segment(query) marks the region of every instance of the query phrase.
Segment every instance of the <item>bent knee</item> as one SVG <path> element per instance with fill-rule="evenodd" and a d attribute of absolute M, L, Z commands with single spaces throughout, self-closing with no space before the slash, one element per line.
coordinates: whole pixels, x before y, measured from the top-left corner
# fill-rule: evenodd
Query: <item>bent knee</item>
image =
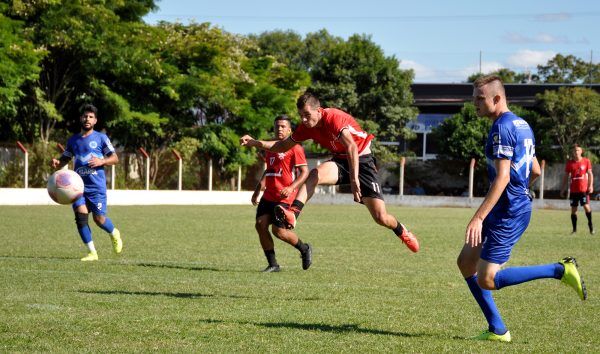
<path fill-rule="evenodd" d="M 494 277 L 490 276 L 478 276 L 477 281 L 478 285 L 483 289 L 488 290 L 495 290 L 495 288 Z"/>

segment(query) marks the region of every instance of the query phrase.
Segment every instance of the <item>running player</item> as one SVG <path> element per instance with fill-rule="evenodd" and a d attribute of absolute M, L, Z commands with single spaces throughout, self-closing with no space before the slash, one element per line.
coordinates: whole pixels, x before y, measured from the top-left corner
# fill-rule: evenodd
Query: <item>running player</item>
<path fill-rule="evenodd" d="M 317 97 L 310 92 L 306 92 L 297 101 L 297 108 L 303 123 L 286 140 L 264 141 L 256 140 L 247 134 L 240 139 L 241 146 L 255 147 L 274 152 L 286 152 L 301 142 L 311 139 L 333 154 L 333 158 L 310 171 L 308 178 L 299 190 L 297 195 L 290 208 L 280 206 L 276 207 L 276 216 L 290 229 L 294 228 L 298 217 L 304 205 L 314 194 L 317 185 L 327 185 L 350 184 L 354 200 L 365 205 L 376 223 L 392 230 L 412 252 L 416 252 L 420 249 L 417 238 L 393 216 L 387 213 L 378 179 L 378 173 L 370 147 L 374 136 L 364 131 L 350 114 L 334 108 L 322 108 Z"/>
<path fill-rule="evenodd" d="M 118 254 L 122 252 L 122 242 L 119 230 L 113 226 L 111 219 L 106 216 L 107 210 L 106 185 L 104 166 L 109 166 L 118 163 L 118 157 L 109 139 L 105 134 L 98 132 L 93 129 L 97 121 L 97 108 L 92 105 L 85 105 L 82 109 L 82 114 L 80 118 L 81 132 L 72 136 L 67 143 L 66 149 L 59 159 L 52 159 L 51 166 L 56 169 L 62 168 L 73 158 L 75 158 L 74 169 L 82 178 L 84 183 L 84 195 L 77 200 L 72 205 L 75 215 L 75 220 L 80 237 L 88 249 L 88 254 L 80 261 L 98 261 L 98 255 L 93 242 L 91 230 L 88 224 L 88 214 L 92 211 L 94 222 L 111 236 L 114 252 Z"/>
<path fill-rule="evenodd" d="M 465 243 L 457 260 L 458 266 L 473 296 L 479 305 L 488 323 L 488 329 L 472 339 L 511 342 L 511 336 L 504 323 L 494 302 L 491 291 L 541 278 L 550 278 L 561 279 L 563 283 L 575 289 L 579 297 L 584 301 L 587 297 L 585 286 L 580 276 L 574 258 L 566 257 L 557 263 L 500 269 L 509 259 L 512 249 L 529 224 L 531 213 L 531 197 L 529 193 L 529 187 L 541 172 L 535 153 L 535 144 L 533 132 L 527 122 L 509 111 L 503 84 L 498 76 L 491 75 L 479 78 L 474 83 L 474 102 L 478 116 L 491 118 L 493 122 L 485 148 L 491 185 L 487 194 L 466 228 Z"/>
<path fill-rule="evenodd" d="M 299 250 L 302 258 L 302 268 L 305 270 L 309 268 L 312 262 L 312 249 L 310 244 L 302 242 L 293 231 L 286 229 L 284 225 L 275 218 L 274 211 L 276 206 L 281 205 L 288 207 L 295 197 L 298 189 L 304 182 L 308 176 L 308 169 L 304 151 L 300 144 L 285 152 L 277 153 L 267 151 L 265 157 L 266 169 L 252 196 L 252 204 L 257 206 L 255 227 L 268 264 L 262 272 L 280 272 L 280 267 L 276 260 L 273 240 L 268 226 L 272 224 L 272 231 L 275 236 Z M 275 118 L 276 139 L 281 140 L 288 138 L 292 131 L 290 119 L 285 115 L 281 115 Z M 258 203 L 258 197 L 262 189 L 264 193 Z"/>
<path fill-rule="evenodd" d="M 565 168 L 565 174 L 563 178 L 561 190 L 561 196 L 565 197 L 566 191 L 567 181 L 570 180 L 570 198 L 572 230 L 573 235 L 577 230 L 577 214 L 578 204 L 582 206 L 588 221 L 588 226 L 590 234 L 595 234 L 592 221 L 592 212 L 590 204 L 590 195 L 593 194 L 593 177 L 592 166 L 590 160 L 582 156 L 583 150 L 578 144 L 574 144 L 572 151 L 572 159 L 567 161 Z"/>

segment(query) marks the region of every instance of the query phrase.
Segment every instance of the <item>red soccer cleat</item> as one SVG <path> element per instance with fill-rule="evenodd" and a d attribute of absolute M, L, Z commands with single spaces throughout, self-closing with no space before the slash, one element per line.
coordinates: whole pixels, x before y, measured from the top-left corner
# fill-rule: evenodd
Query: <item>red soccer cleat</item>
<path fill-rule="evenodd" d="M 406 246 L 410 250 L 415 253 L 419 251 L 420 246 L 418 240 L 415 235 L 411 232 L 402 224 L 400 224 L 402 228 L 402 234 L 398 236 L 400 239 Z"/>
<path fill-rule="evenodd" d="M 285 225 L 286 229 L 294 229 L 296 224 L 296 216 L 293 209 L 291 208 L 287 208 L 281 205 L 277 205 L 275 208 L 275 216 L 277 220 Z"/>

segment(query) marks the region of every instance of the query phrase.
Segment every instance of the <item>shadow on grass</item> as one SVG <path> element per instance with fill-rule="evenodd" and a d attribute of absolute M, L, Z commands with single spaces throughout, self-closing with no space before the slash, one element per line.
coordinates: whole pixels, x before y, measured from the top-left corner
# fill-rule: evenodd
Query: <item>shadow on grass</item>
<path fill-rule="evenodd" d="M 161 296 L 192 299 L 197 298 L 203 298 L 212 297 L 215 296 L 211 294 L 191 293 L 162 292 L 138 291 L 131 291 L 109 290 L 99 290 L 93 291 L 85 290 L 81 290 L 77 292 L 88 294 L 114 295 L 126 295 L 149 296 Z"/>
<path fill-rule="evenodd" d="M 216 271 L 214 272 L 223 271 L 219 269 L 211 267 L 200 267 L 186 266 L 167 264 L 144 263 L 138 263 L 137 266 L 146 267 L 160 268 L 177 269 L 187 270 L 198 271 Z"/>
<path fill-rule="evenodd" d="M 235 322 L 239 324 L 247 324 L 271 328 L 287 328 L 311 331 L 329 332 L 339 334 L 357 333 L 364 334 L 382 335 L 404 337 L 420 337 L 431 336 L 430 334 L 422 333 L 412 333 L 398 332 L 366 328 L 362 328 L 355 324 L 339 325 L 338 326 L 323 324 L 312 324 L 289 322 L 276 322 L 272 323 L 266 322 Z M 201 322 L 210 323 L 222 323 L 226 321 L 208 319 L 206 320 L 201 320 Z"/>

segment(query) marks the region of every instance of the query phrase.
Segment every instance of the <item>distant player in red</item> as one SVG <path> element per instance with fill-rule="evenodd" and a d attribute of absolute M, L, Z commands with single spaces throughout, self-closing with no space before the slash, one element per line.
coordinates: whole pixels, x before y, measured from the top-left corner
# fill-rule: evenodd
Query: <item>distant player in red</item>
<path fill-rule="evenodd" d="M 286 152 L 303 141 L 311 139 L 333 154 L 333 158 L 320 165 L 311 171 L 306 182 L 300 189 L 290 208 L 276 207 L 276 215 L 280 220 L 284 221 L 287 228 L 291 229 L 295 227 L 296 220 L 306 202 L 313 195 L 317 185 L 327 185 L 350 184 L 355 201 L 364 204 L 367 208 L 375 222 L 392 230 L 412 252 L 418 252 L 419 244 L 415 236 L 393 216 L 387 213 L 377 175 L 375 160 L 371 153 L 370 145 L 374 136 L 363 131 L 352 116 L 340 110 L 333 108 L 322 108 L 317 97 L 307 91 L 297 101 L 297 107 L 303 124 L 297 128 L 291 136 L 284 140 L 272 141 L 264 141 L 256 140 L 247 134 L 240 139 L 241 146 L 255 147 L 274 152 Z"/>
<path fill-rule="evenodd" d="M 565 167 L 565 174 L 562 181 L 561 196 L 565 197 L 566 191 L 567 181 L 569 181 L 572 229 L 572 233 L 576 233 L 577 229 L 577 214 L 578 204 L 582 206 L 587 217 L 589 230 L 591 234 L 595 234 L 592 221 L 592 213 L 590 205 L 590 196 L 593 192 L 593 177 L 592 166 L 590 160 L 582 156 L 583 150 L 579 145 L 575 144 L 572 150 L 572 160 L 568 160 Z"/>
<path fill-rule="evenodd" d="M 273 240 L 268 226 L 272 224 L 272 231 L 275 236 L 299 250 L 302 258 L 302 266 L 304 270 L 308 269 L 312 262 L 312 249 L 310 244 L 302 242 L 293 231 L 287 229 L 284 224 L 276 219 L 274 213 L 275 207 L 280 206 L 289 207 L 296 195 L 299 187 L 304 183 L 308 176 L 308 169 L 304 150 L 299 144 L 287 151 L 277 153 L 267 151 L 265 157 L 266 169 L 260 181 L 257 185 L 251 200 L 254 206 L 258 204 L 255 225 L 268 265 L 262 272 L 280 272 L 280 267 L 276 260 Z M 285 114 L 275 118 L 275 132 L 278 140 L 285 140 L 291 133 L 291 122 Z M 260 190 L 265 190 L 262 197 L 258 203 Z"/>

